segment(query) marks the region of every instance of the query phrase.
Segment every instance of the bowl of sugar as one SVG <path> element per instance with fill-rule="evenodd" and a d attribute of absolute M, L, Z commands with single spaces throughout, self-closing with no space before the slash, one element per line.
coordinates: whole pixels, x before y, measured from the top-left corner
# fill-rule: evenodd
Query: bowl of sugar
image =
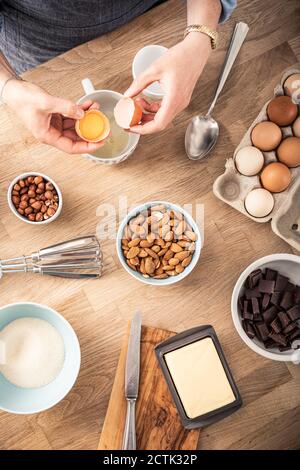
<path fill-rule="evenodd" d="M 81 358 L 79 341 L 70 323 L 62 316 L 54 310 L 45 305 L 28 302 L 8 304 L 0 309 L 0 409 L 14 414 L 33 414 L 49 409 L 62 400 L 72 388 L 78 376 Z"/>

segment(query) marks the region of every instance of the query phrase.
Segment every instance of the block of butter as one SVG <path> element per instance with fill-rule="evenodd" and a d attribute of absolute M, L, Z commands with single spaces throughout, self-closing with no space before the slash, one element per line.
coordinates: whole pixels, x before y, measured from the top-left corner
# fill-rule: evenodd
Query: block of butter
<path fill-rule="evenodd" d="M 202 427 L 222 419 L 238 409 L 242 405 L 242 400 L 213 327 L 208 325 L 192 329 L 179 334 L 159 344 L 156 348 L 156 354 L 184 426 L 189 429 L 198 427 Z"/>

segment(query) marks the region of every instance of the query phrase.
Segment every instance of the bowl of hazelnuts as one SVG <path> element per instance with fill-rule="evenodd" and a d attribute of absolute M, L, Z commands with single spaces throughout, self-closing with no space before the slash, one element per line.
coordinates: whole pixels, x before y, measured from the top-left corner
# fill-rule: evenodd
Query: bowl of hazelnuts
<path fill-rule="evenodd" d="M 47 224 L 57 219 L 62 209 L 62 194 L 57 184 L 49 177 L 41 173 L 33 172 L 27 172 L 16 177 L 11 183 L 9 187 L 7 196 L 10 209 L 20 220 L 30 224 Z"/>

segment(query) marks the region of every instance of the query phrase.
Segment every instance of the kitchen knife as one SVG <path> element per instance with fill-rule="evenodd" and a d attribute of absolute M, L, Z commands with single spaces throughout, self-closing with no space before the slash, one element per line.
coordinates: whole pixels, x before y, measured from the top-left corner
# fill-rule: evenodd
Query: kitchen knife
<path fill-rule="evenodd" d="M 123 438 L 123 443 L 122 450 L 136 450 L 135 412 L 135 405 L 138 395 L 140 368 L 140 350 L 141 328 L 141 313 L 137 312 L 132 320 L 130 330 L 125 371 L 125 397 L 127 401 L 127 412 Z"/>

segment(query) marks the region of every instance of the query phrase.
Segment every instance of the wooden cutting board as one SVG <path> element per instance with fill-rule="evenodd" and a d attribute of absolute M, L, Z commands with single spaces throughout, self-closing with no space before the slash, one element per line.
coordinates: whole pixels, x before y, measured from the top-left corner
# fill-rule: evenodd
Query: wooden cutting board
<path fill-rule="evenodd" d="M 200 432 L 199 429 L 189 431 L 183 428 L 176 409 L 155 355 L 154 348 L 160 342 L 175 334 L 169 331 L 143 326 L 141 338 L 141 365 L 139 395 L 137 402 L 136 413 L 137 448 L 141 450 L 196 450 Z M 115 378 L 107 411 L 98 447 L 99 450 L 121 450 L 126 411 L 126 402 L 124 394 L 124 375 L 129 329 L 120 354 Z"/>

